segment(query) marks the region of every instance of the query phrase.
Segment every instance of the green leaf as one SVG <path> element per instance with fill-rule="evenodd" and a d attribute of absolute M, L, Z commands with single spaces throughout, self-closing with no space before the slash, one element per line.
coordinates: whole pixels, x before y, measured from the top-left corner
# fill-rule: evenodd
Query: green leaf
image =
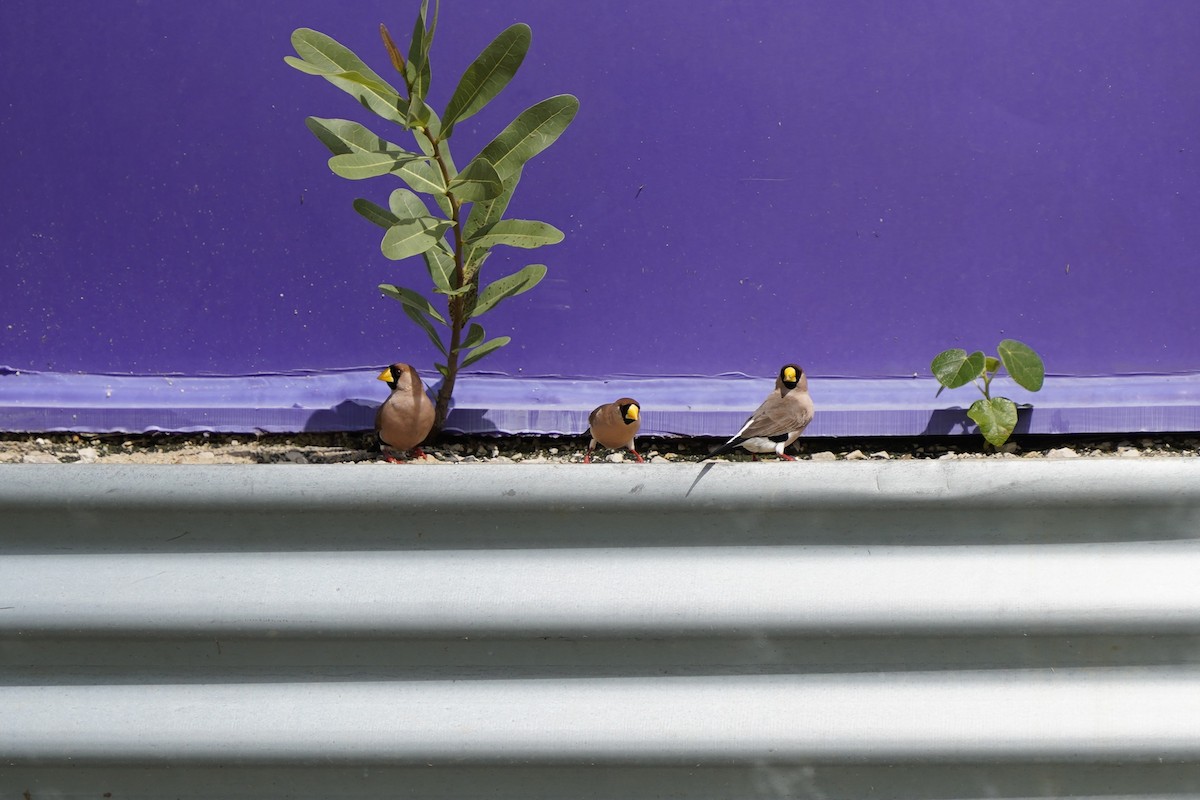
<path fill-rule="evenodd" d="M 442 122 L 442 137 L 449 138 L 455 123 L 468 118 L 479 111 L 499 93 L 511 80 L 523 61 L 531 42 L 531 30 L 526 24 L 516 24 L 506 29 L 494 39 L 466 70 L 447 105 Z"/>
<path fill-rule="evenodd" d="M 375 81 L 384 82 L 382 78 L 372 71 L 356 54 L 327 35 L 308 28 L 298 28 L 291 34 L 291 42 L 298 55 L 319 74 L 331 74 L 343 72 L 357 72 Z"/>
<path fill-rule="evenodd" d="M 435 367 L 444 378 L 449 378 L 448 366 L 444 364 L 440 363 L 435 363 Z"/>
<path fill-rule="evenodd" d="M 1017 407 L 1009 398 L 997 397 L 990 399 L 982 398 L 974 402 L 968 411 L 968 416 L 976 422 L 985 439 L 995 447 L 1000 447 L 1005 443 L 1017 425 Z"/>
<path fill-rule="evenodd" d="M 477 247 L 471 244 L 471 239 L 477 236 L 479 232 L 501 220 L 509 204 L 521 177 L 521 171 L 519 170 L 504 180 L 504 191 L 494 199 L 472 204 L 463 228 L 466 245 L 464 249 L 464 267 L 468 275 L 476 273 L 489 255 L 490 249 L 486 247 Z"/>
<path fill-rule="evenodd" d="M 291 42 L 303 61 L 290 57 L 284 59 L 291 66 L 306 73 L 319 75 L 358 99 L 364 106 L 383 118 L 403 123 L 408 113 L 407 103 L 395 89 L 372 70 L 350 50 L 326 35 L 307 28 L 300 28 L 293 32 Z"/>
<path fill-rule="evenodd" d="M 991 356 L 985 356 L 985 371 L 990 374 L 995 374 L 999 368 L 1001 363 L 999 359 Z"/>
<path fill-rule="evenodd" d="M 430 77 L 429 53 L 436 24 L 437 5 L 435 3 L 435 18 L 432 26 L 427 25 L 428 11 L 428 0 L 422 0 L 420 11 L 415 23 L 407 60 L 408 79 L 412 87 L 412 96 L 423 99 L 427 94 L 431 78 Z"/>
<path fill-rule="evenodd" d="M 979 376 L 983 371 L 985 364 L 985 355 L 980 351 L 976 351 L 968 356 L 965 350 L 955 348 L 944 351 L 934 358 L 931 364 L 931 370 L 937 380 L 946 388 L 957 388 L 967 384 Z"/>
<path fill-rule="evenodd" d="M 468 333 L 460 345 L 460 349 L 470 349 L 476 347 L 485 340 L 485 332 L 483 327 L 476 323 L 471 323 Z"/>
<path fill-rule="evenodd" d="M 481 232 L 468 243 L 476 247 L 491 247 L 500 245 L 529 249 L 562 242 L 564 235 L 560 230 L 546 223 L 527 220 L 508 219 L 498 221 Z"/>
<path fill-rule="evenodd" d="M 389 197 L 389 208 L 394 215 L 401 219 L 417 219 L 429 216 L 429 211 L 424 202 L 411 191 L 401 188 L 393 191 Z"/>
<path fill-rule="evenodd" d="M 378 288 L 386 295 L 400 302 L 407 307 L 413 308 L 443 324 L 447 324 L 444 318 L 431 304 L 424 296 L 412 290 L 390 284 L 380 284 Z"/>
<path fill-rule="evenodd" d="M 463 360 L 460 365 L 460 368 L 464 368 L 478 361 L 489 354 L 508 344 L 511 340 L 511 337 L 503 336 L 488 341 L 482 344 L 470 352 Z"/>
<path fill-rule="evenodd" d="M 413 160 L 399 167 L 394 172 L 414 191 L 437 196 L 446 195 L 446 186 L 439 168 L 424 161 Z"/>
<path fill-rule="evenodd" d="M 403 148 L 382 138 L 359 123 L 343 119 L 331 118 L 307 117 L 305 123 L 312 133 L 335 155 L 355 153 L 386 153 L 398 155 L 417 156 Z"/>
<path fill-rule="evenodd" d="M 417 129 L 425 129 L 429 127 L 434 117 L 433 111 L 425 102 L 422 98 L 416 97 L 410 98 L 409 108 L 406 120 L 408 126 Z"/>
<path fill-rule="evenodd" d="M 353 205 L 354 209 L 369 221 L 383 228 L 387 229 L 399 223 L 401 218 L 372 202 L 364 199 L 359 198 L 354 200 Z"/>
<path fill-rule="evenodd" d="M 381 250 L 386 257 L 392 260 L 398 260 L 423 253 L 433 247 L 437 246 L 442 237 L 451 226 L 451 222 L 430 217 L 425 217 L 419 219 L 403 220 L 389 228 L 382 241 Z"/>
<path fill-rule="evenodd" d="M 1008 373 L 1016 383 L 1027 390 L 1036 392 L 1042 388 L 1044 382 L 1045 370 L 1043 361 L 1033 349 L 1019 341 L 1011 339 L 1005 339 L 998 345 L 998 352 Z"/>
<path fill-rule="evenodd" d="M 423 253 L 427 269 L 437 292 L 444 294 L 450 293 L 455 272 L 455 262 L 454 257 L 443 242 L 439 242 L 438 246 L 431 248 Z"/>
<path fill-rule="evenodd" d="M 558 95 L 538 103 L 524 111 L 490 143 L 479 154 L 492 163 L 501 179 L 507 183 L 509 177 L 520 170 L 527 161 L 551 145 L 573 120 L 579 108 L 579 100 L 571 95 Z"/>
<path fill-rule="evenodd" d="M 448 357 L 448 351 L 439 334 L 427 317 L 423 315 L 415 309 L 409 306 L 403 306 L 403 311 L 411 320 L 425 331 L 429 339 L 442 354 L 444 357 Z"/>
<path fill-rule="evenodd" d="M 388 174 L 396 171 L 402 166 L 425 158 L 414 154 L 399 156 L 389 153 L 371 153 L 357 152 L 332 156 L 328 161 L 331 171 L 341 177 L 352 180 L 360 180 Z"/>
<path fill-rule="evenodd" d="M 481 290 L 470 316 L 477 317 L 488 311 L 504 299 L 518 295 L 527 291 L 539 283 L 547 272 L 546 266 L 541 264 L 532 264 L 513 274 L 496 281 Z"/>
<path fill-rule="evenodd" d="M 447 191 L 453 192 L 460 201 L 485 201 L 499 196 L 503 191 L 503 185 L 492 164 L 482 157 L 476 157 L 447 185 Z"/>

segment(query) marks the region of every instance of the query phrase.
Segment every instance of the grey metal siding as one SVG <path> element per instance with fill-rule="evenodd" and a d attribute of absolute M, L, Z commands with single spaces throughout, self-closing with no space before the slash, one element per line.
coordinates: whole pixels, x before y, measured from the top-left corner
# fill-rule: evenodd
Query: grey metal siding
<path fill-rule="evenodd" d="M 1184 459 L 1070 461 L 430 467 L 3 467 L 0 478 L 0 797 L 451 797 L 882 797 L 1200 796 L 1200 462 Z"/>

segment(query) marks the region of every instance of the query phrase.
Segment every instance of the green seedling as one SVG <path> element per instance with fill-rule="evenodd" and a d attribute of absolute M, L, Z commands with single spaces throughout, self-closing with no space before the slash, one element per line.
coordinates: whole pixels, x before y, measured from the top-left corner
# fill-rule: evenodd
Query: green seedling
<path fill-rule="evenodd" d="M 1033 349 L 1017 340 L 1005 339 L 998 344 L 998 357 L 986 356 L 981 350 L 969 354 L 963 349 L 950 349 L 939 354 L 932 360 L 931 371 L 941 385 L 938 394 L 945 389 L 954 389 L 973 382 L 981 391 L 983 398 L 974 402 L 968 411 L 968 415 L 978 426 L 986 441 L 996 447 L 1002 446 L 1011 435 L 1017 425 L 1017 406 L 1011 399 L 991 395 L 991 384 L 1002 365 L 1014 381 L 1028 391 L 1035 392 L 1043 387 L 1045 373 L 1043 361 Z"/>
<path fill-rule="evenodd" d="M 360 197 L 352 205 L 359 214 L 384 230 L 380 250 L 391 261 L 423 256 L 434 300 L 413 289 L 386 282 L 377 288 L 401 304 L 404 313 L 425 332 L 446 361 L 435 365 L 444 378 L 437 395 L 434 435 L 444 427 L 458 371 L 506 345 L 511 337 L 488 338 L 478 318 L 504 300 L 532 289 L 547 273 L 546 265 L 533 264 L 485 285 L 481 283 L 481 268 L 495 246 L 531 249 L 560 242 L 564 234 L 547 222 L 503 218 L 527 162 L 552 144 L 574 119 L 580 103 L 573 95 L 557 95 L 527 108 L 460 170 L 451 155 L 449 140 L 457 124 L 481 110 L 510 82 L 529 49 L 531 28 L 517 23 L 502 31 L 467 68 L 440 116 L 427 103 L 431 75 L 429 55 L 437 24 L 438 4 L 429 18 L 428 0 L 423 0 L 405 58 L 383 24 L 379 30 L 391 64 L 401 78 L 398 89 L 378 75 L 351 51 L 323 33 L 305 28 L 297 29 L 290 39 L 299 57 L 287 56 L 284 61 L 299 71 L 321 77 L 354 97 L 368 111 L 411 134 L 418 148 L 412 151 L 385 139 L 358 122 L 309 116 L 305 124 L 332 153 L 328 166 L 337 175 L 352 180 L 385 177 L 404 185 L 391 191 L 386 207 Z"/>

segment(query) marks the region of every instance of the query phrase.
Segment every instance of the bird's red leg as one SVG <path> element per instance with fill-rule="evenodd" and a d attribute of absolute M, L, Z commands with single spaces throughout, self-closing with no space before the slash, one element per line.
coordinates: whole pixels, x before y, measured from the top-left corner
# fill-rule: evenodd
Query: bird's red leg
<path fill-rule="evenodd" d="M 591 462 L 592 448 L 588 448 L 585 453 L 583 461 L 584 464 L 588 464 Z"/>
<path fill-rule="evenodd" d="M 632 446 L 629 450 L 635 457 L 637 463 L 645 463 L 643 458 Z"/>
<path fill-rule="evenodd" d="M 781 459 L 788 461 L 796 461 L 795 457 L 790 456 L 785 453 L 780 453 L 779 455 Z"/>
<path fill-rule="evenodd" d="M 426 455 L 420 447 L 415 447 L 412 451 L 415 458 L 424 459 L 426 458 Z"/>

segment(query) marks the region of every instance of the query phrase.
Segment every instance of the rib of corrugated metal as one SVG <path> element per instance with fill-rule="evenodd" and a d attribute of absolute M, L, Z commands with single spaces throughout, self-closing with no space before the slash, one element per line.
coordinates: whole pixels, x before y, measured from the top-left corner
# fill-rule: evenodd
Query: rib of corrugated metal
<path fill-rule="evenodd" d="M 1185 796 L 1200 787 L 1200 460 L 1129 460 L 653 465 L 218 467 L 7 466 L 0 476 L 0 797 L 463 797 L 878 797 Z"/>

